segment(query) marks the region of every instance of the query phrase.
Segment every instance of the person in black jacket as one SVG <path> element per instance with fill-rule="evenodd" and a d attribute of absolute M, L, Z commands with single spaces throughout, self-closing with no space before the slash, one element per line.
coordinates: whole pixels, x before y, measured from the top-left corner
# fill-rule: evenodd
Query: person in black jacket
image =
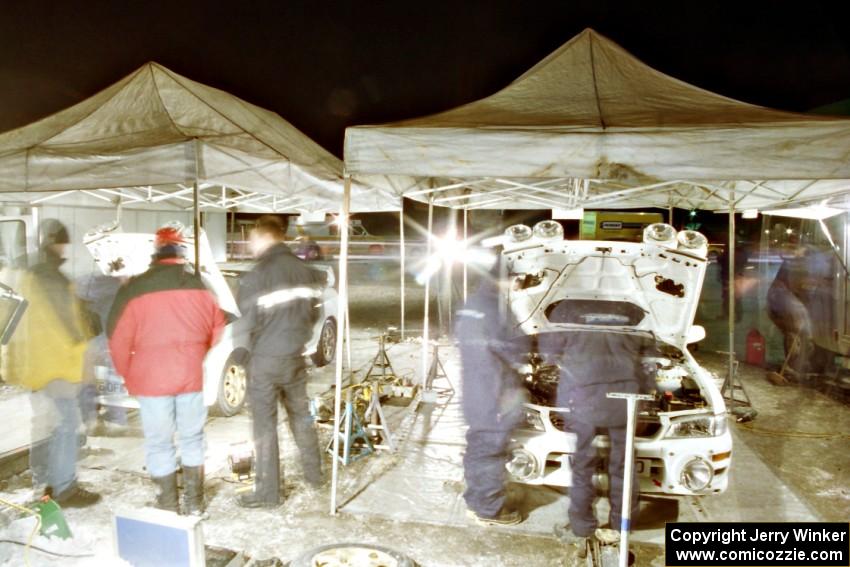
<path fill-rule="evenodd" d="M 283 241 L 286 230 L 285 222 L 276 216 L 262 216 L 250 233 L 250 248 L 257 261 L 255 267 L 241 279 L 237 302 L 242 315 L 239 325 L 251 325 L 251 357 L 248 396 L 252 413 L 254 446 L 256 455 L 254 492 L 240 496 L 239 505 L 246 507 L 275 507 L 281 503 L 280 491 L 281 477 L 277 428 L 278 398 L 284 403 L 290 428 L 299 450 L 305 479 L 310 486 L 317 487 L 322 483 L 321 457 L 306 390 L 306 365 L 303 353 L 319 314 L 318 306 L 326 276 L 310 267 L 294 255 Z"/>
<path fill-rule="evenodd" d="M 597 449 L 592 445 L 596 435 L 607 432 L 610 442 L 608 465 L 610 513 L 609 524 L 614 531 L 620 528 L 623 495 L 627 413 L 627 404 L 623 399 L 608 399 L 607 393 L 648 393 L 655 388 L 655 370 L 643 364 L 643 359 L 654 351 L 654 341 L 650 336 L 596 330 L 553 333 L 541 339 L 541 350 L 554 354 L 561 372 L 557 396 L 557 406 L 570 409 L 565 418 L 565 429 L 576 434 L 576 447 L 572 462 L 572 485 L 570 489 L 569 528 L 578 538 L 589 538 L 594 536 L 598 524 L 592 507 L 595 494 L 592 479 L 597 463 Z M 639 483 L 634 474 L 632 480 L 630 519 L 633 523 L 637 516 Z M 563 302 L 549 315 L 550 321 L 567 321 L 567 302 Z M 566 538 L 566 526 L 556 528 L 556 534 Z"/>
<path fill-rule="evenodd" d="M 457 311 L 455 334 L 458 340 L 462 367 L 462 404 L 464 417 L 469 427 L 466 434 L 467 444 L 463 460 L 466 489 L 463 495 L 470 514 L 480 525 L 512 525 L 522 521 L 521 513 L 507 502 L 505 485 L 507 449 L 511 434 L 522 418 L 522 405 L 525 400 L 520 377 L 515 367 L 528 351 L 527 337 L 510 338 L 508 313 L 499 289 L 500 282 L 498 262 L 462 308 Z"/>

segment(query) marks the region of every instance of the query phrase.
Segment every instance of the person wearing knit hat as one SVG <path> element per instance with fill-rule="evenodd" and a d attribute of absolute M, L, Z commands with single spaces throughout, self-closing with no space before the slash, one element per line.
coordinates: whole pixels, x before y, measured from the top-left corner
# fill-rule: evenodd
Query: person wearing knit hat
<path fill-rule="evenodd" d="M 170 258 L 182 258 L 185 256 L 186 242 L 179 229 L 172 226 L 166 226 L 156 230 L 154 245 L 156 251 L 154 255 L 155 260 L 160 260 Z"/>
<path fill-rule="evenodd" d="M 123 377 L 127 391 L 138 399 L 145 441 L 146 467 L 157 488 L 156 507 L 177 512 L 180 508 L 176 475 L 179 466 L 183 472 L 183 514 L 202 515 L 204 510 L 203 470 L 204 460 L 204 429 L 207 413 L 203 398 L 203 362 L 207 353 L 221 335 L 226 321 L 214 295 L 205 286 L 200 276 L 189 270 L 184 259 L 185 241 L 180 231 L 171 225 L 157 230 L 154 241 L 155 251 L 150 269 L 133 279 L 119 291 L 108 317 L 107 328 L 110 351 L 116 371 Z M 178 466 L 176 446 L 179 446 L 180 462 Z M 175 446 L 175 432 L 179 442 Z"/>
<path fill-rule="evenodd" d="M 10 346 L 11 366 L 11 381 L 31 390 L 33 441 L 30 453 L 30 461 L 35 489 L 42 489 L 64 508 L 89 506 L 100 500 L 100 496 L 81 487 L 77 482 L 78 430 L 82 422 L 78 398 L 83 375 L 83 357 L 88 340 L 93 334 L 86 324 L 82 305 L 77 299 L 70 281 L 60 269 L 70 240 L 67 228 L 56 219 L 46 219 L 39 225 L 40 247 L 40 260 L 22 276 L 19 292 L 29 301 L 29 306 L 18 328 L 14 344 Z"/>

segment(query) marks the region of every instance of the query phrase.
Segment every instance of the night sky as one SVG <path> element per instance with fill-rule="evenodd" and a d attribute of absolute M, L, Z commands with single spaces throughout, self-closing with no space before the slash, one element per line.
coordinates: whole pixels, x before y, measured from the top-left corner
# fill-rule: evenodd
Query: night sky
<path fill-rule="evenodd" d="M 501 88 L 586 27 L 594 27 L 655 68 L 696 85 L 745 101 L 799 112 L 850 97 L 850 35 L 846 2 L 680 2 L 463 2 L 232 2 L 61 2 L 0 0 L 0 132 L 21 126 L 78 102 L 153 59 L 192 79 L 226 90 L 257 105 L 276 111 L 333 153 L 341 155 L 344 128 L 348 125 L 385 122 L 439 111 L 486 96 Z"/>

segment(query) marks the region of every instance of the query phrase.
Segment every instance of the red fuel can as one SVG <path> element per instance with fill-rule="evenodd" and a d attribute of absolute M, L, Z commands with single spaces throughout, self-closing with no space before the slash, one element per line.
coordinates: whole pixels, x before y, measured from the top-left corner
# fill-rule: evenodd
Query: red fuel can
<path fill-rule="evenodd" d="M 753 328 L 748 333 L 746 339 L 746 362 L 749 364 L 759 366 L 764 366 L 765 362 L 765 338 L 757 329 Z"/>

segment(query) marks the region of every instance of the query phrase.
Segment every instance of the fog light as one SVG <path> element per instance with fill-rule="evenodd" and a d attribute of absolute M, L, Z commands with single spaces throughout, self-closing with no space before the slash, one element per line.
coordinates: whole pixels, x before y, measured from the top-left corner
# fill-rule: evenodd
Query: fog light
<path fill-rule="evenodd" d="M 512 451 L 511 458 L 506 465 L 508 472 L 516 479 L 522 481 L 530 480 L 538 475 L 539 469 L 537 461 L 533 454 L 527 450 L 522 448 L 517 448 Z"/>
<path fill-rule="evenodd" d="M 540 413 L 536 410 L 530 409 L 525 409 L 525 420 L 527 425 L 534 429 L 538 431 L 545 431 L 545 427 Z"/>
<path fill-rule="evenodd" d="M 692 491 L 697 492 L 701 491 L 708 487 L 714 475 L 713 467 L 704 459 L 699 457 L 695 457 L 685 464 L 682 470 L 681 477 L 681 483 L 687 488 Z"/>
<path fill-rule="evenodd" d="M 529 226 L 521 224 L 509 226 L 505 231 L 505 235 L 508 241 L 516 243 L 525 241 L 530 239 L 533 234 L 532 230 Z"/>
<path fill-rule="evenodd" d="M 708 240 L 704 235 L 696 231 L 686 230 L 679 233 L 677 237 L 679 248 L 702 256 L 706 255 L 708 247 Z"/>
<path fill-rule="evenodd" d="M 545 240 L 563 240 L 564 233 L 561 224 L 553 220 L 544 220 L 534 225 L 533 232 L 538 239 Z"/>
<path fill-rule="evenodd" d="M 675 245 L 676 239 L 676 231 L 673 226 L 665 223 L 654 223 L 647 226 L 644 230 L 643 236 L 644 242 L 671 247 Z"/>

